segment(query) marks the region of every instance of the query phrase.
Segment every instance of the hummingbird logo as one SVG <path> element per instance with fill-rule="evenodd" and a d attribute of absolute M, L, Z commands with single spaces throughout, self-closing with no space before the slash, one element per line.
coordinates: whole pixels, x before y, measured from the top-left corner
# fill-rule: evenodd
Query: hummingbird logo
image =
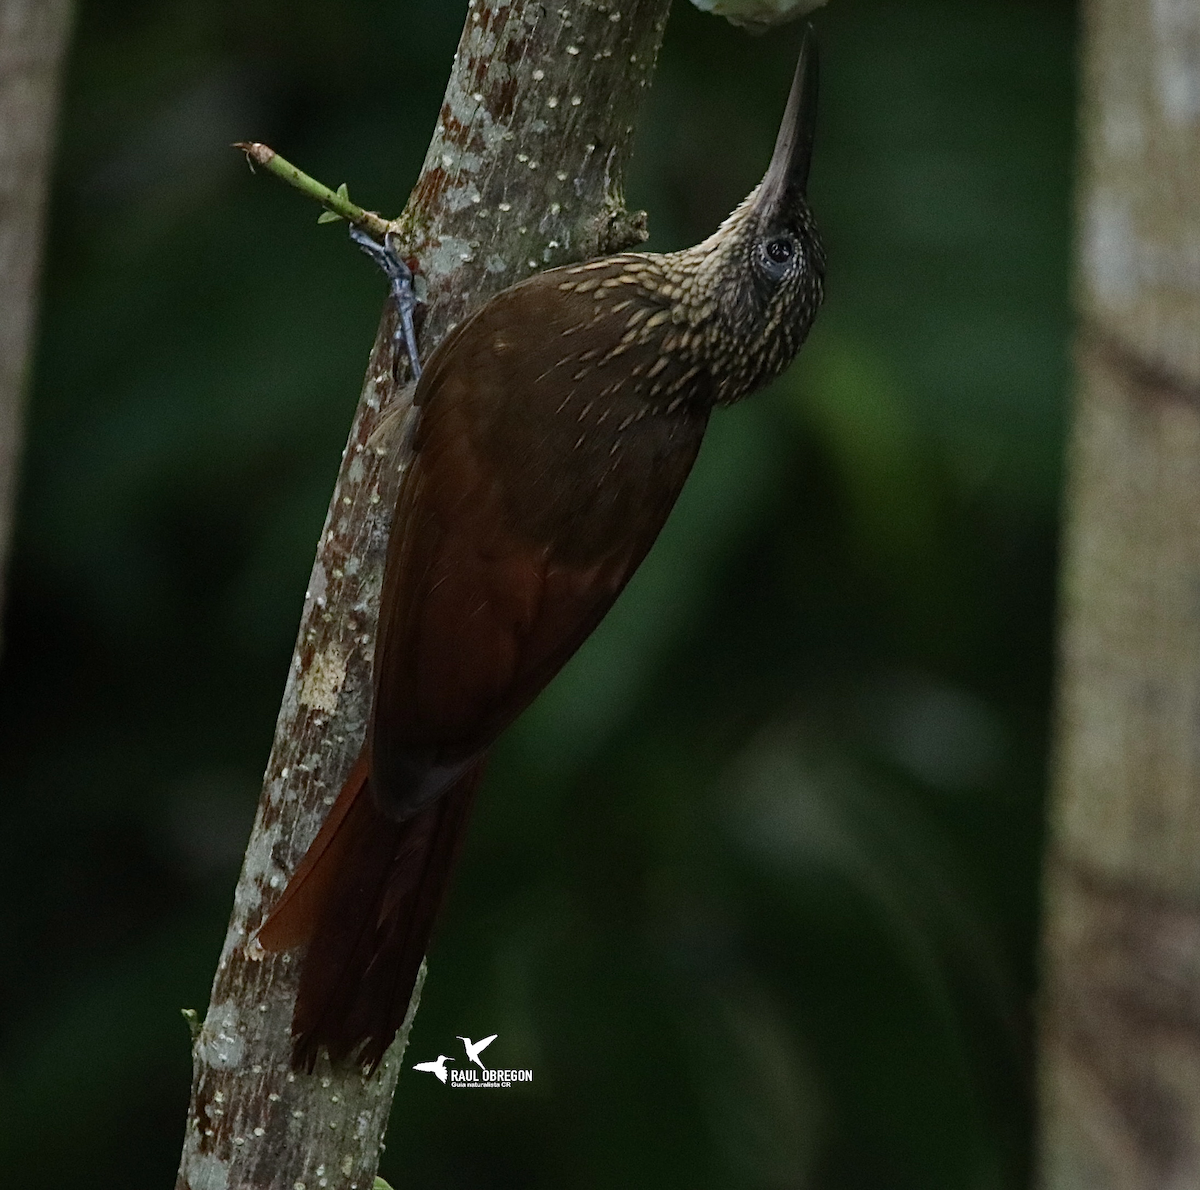
<path fill-rule="evenodd" d="M 472 1042 L 470 1038 L 457 1034 L 459 1040 L 463 1042 L 468 1060 L 476 1065 L 483 1071 L 488 1069 L 479 1058 L 479 1054 L 496 1039 L 498 1035 L 491 1035 L 477 1042 Z"/>
<path fill-rule="evenodd" d="M 436 1075 L 440 1082 L 444 1084 L 447 1082 L 448 1073 L 444 1063 L 455 1060 L 445 1055 L 439 1055 L 437 1061 L 418 1063 L 413 1066 L 414 1070 L 431 1072 Z"/>
<path fill-rule="evenodd" d="M 465 1048 L 466 1060 L 461 1068 L 448 1069 L 446 1064 L 456 1060 L 446 1055 L 439 1055 L 437 1061 L 418 1063 L 413 1066 L 414 1070 L 430 1072 L 452 1089 L 498 1089 L 509 1088 L 518 1083 L 533 1082 L 533 1071 L 527 1068 L 515 1069 L 493 1068 L 484 1065 L 480 1055 L 498 1038 L 496 1033 L 476 1041 L 465 1035 L 456 1035 Z"/>

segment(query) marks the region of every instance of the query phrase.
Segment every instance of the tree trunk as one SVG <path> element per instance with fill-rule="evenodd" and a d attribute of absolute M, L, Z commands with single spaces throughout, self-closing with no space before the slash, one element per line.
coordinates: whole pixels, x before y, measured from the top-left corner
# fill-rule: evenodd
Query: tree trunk
<path fill-rule="evenodd" d="M 379 330 L 314 566 L 263 789 L 205 1022 L 194 1043 L 194 1080 L 177 1189 L 370 1187 L 413 1011 L 376 1076 L 331 1069 L 324 1057 L 313 1076 L 289 1071 L 290 1028 L 298 966 L 286 955 L 252 959 L 245 944 L 314 836 L 360 748 L 371 698 L 370 671 L 381 572 L 397 478 L 406 460 L 368 443 L 384 412 L 412 395 L 391 380 L 393 311 L 389 307 Z M 560 0 L 552 6 L 525 0 L 472 0 L 431 148 L 400 224 L 429 287 L 420 348 L 426 357 L 449 328 L 489 296 L 536 270 L 624 248 L 644 238 L 640 218 L 623 210 L 622 181 L 639 108 L 653 71 L 670 0 Z"/>
<path fill-rule="evenodd" d="M 0 624 L 3 616 L 4 568 L 10 539 L 21 431 L 21 412 L 37 302 L 37 279 L 43 217 L 58 103 L 60 67 L 66 45 L 70 14 L 69 0 L 0 0 Z"/>
<path fill-rule="evenodd" d="M 1056 788 L 1049 859 L 1043 1015 L 1041 1178 L 1045 1190 L 1180 1190 L 1200 1186 L 1200 5 L 1192 0 L 1091 0 L 1084 4 L 1083 143 L 1080 202 L 1078 389 L 1069 461 Z"/>

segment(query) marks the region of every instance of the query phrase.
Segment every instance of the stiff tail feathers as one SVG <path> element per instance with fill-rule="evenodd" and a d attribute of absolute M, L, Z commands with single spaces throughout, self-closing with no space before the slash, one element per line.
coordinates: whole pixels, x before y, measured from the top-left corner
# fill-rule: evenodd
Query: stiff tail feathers
<path fill-rule="evenodd" d="M 401 824 L 381 813 L 371 796 L 366 758 L 360 758 L 282 897 L 258 931 L 257 941 L 267 951 L 281 951 L 306 943 L 293 1022 L 293 1065 L 311 1071 L 322 1048 L 336 1065 L 352 1059 L 374 1071 L 402 1023 L 461 846 L 482 769 L 482 760 L 434 801 Z"/>

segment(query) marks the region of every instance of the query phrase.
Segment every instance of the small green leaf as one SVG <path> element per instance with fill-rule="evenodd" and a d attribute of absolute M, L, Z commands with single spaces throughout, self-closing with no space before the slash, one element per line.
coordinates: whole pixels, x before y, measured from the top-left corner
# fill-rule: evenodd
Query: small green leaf
<path fill-rule="evenodd" d="M 383 1178 L 376 1176 L 373 1186 L 373 1190 L 393 1190 L 390 1186 Z"/>
<path fill-rule="evenodd" d="M 319 215 L 317 220 L 318 224 L 323 224 L 342 220 L 342 216 L 330 210 L 326 210 Z"/>
<path fill-rule="evenodd" d="M 200 1034 L 202 1026 L 198 1013 L 195 1009 L 183 1008 L 180 1011 L 188 1026 L 192 1042 L 194 1043 Z"/>
<path fill-rule="evenodd" d="M 340 197 L 348 201 L 349 201 L 349 196 L 347 184 L 344 182 L 337 187 L 336 194 Z"/>

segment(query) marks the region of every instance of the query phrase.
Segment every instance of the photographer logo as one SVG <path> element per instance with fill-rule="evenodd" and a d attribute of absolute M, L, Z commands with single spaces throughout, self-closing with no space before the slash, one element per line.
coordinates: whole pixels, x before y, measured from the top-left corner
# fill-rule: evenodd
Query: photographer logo
<path fill-rule="evenodd" d="M 533 1082 L 533 1071 L 528 1069 L 492 1069 L 485 1064 L 479 1055 L 499 1036 L 494 1034 L 477 1041 L 461 1035 L 457 1038 L 463 1043 L 466 1057 L 462 1065 L 451 1068 L 446 1065 L 457 1060 L 447 1055 L 439 1055 L 436 1061 L 418 1063 L 413 1066 L 414 1070 L 432 1073 L 443 1083 L 453 1088 L 510 1088 L 513 1084 Z"/>

